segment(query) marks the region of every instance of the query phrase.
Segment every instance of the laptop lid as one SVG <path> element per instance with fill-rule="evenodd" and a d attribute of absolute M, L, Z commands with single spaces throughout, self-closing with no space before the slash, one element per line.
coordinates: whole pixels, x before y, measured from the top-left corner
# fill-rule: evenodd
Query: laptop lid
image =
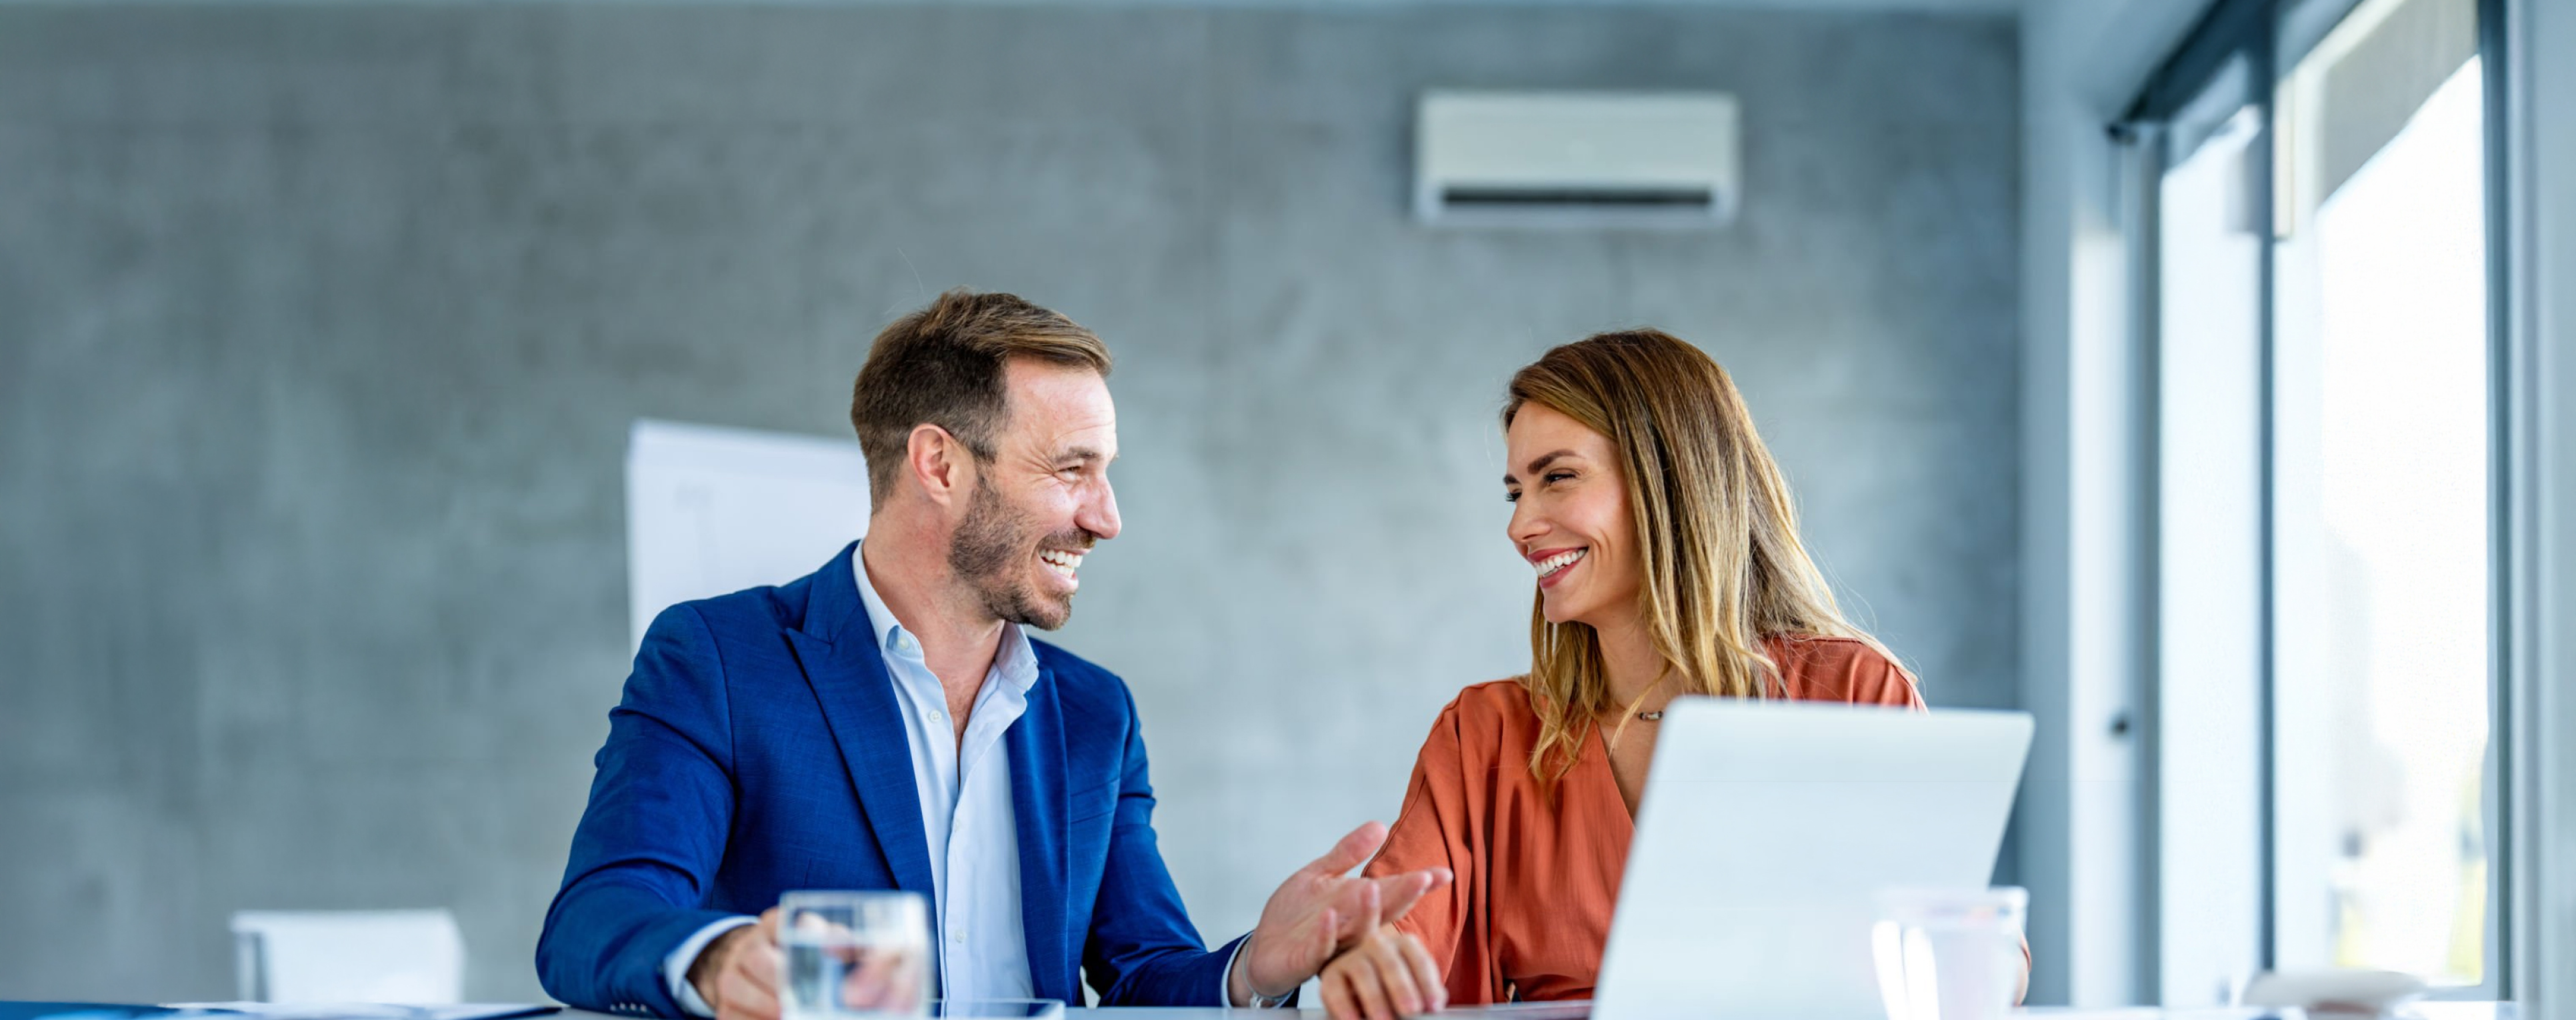
<path fill-rule="evenodd" d="M 2027 713 L 1948 710 L 1924 713 L 1886 708 L 1692 697 L 1675 700 L 1663 718 L 1595 994 L 1595 1020 L 1884 1020 L 1870 952 L 1875 892 L 1886 886 L 1987 886 L 2031 739 L 2033 722 Z"/>

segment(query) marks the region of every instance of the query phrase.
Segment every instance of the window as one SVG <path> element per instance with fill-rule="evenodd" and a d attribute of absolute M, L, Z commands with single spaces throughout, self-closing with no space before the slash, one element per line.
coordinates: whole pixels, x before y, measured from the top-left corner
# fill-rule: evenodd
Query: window
<path fill-rule="evenodd" d="M 2489 350 L 2482 73 L 2473 0 L 2371 0 L 2359 6 L 2279 83 L 2276 351 L 2276 809 L 2277 952 L 2281 965 L 2396 969 L 2467 987 L 2484 981 L 2489 884 L 2484 832 L 2490 703 L 2491 565 Z"/>
<path fill-rule="evenodd" d="M 2258 957 L 2261 922 L 2261 738 L 2263 667 L 2262 291 L 2265 225 L 2258 200 L 2263 130 L 2260 111 L 2244 102 L 2243 65 L 2221 77 L 2165 135 L 2167 165 L 2158 184 L 2157 504 L 2156 795 L 2160 914 L 2156 949 L 2158 1002 L 2177 1007 L 2225 1005 L 2247 959 Z"/>
<path fill-rule="evenodd" d="M 2345 966 L 2414 972 L 2466 995 L 2499 998 L 2491 733 L 2496 723 L 2495 398 L 2488 92 L 2494 54 L 2482 52 L 2480 0 L 2221 0 L 2134 106 L 2126 136 L 2149 149 L 2152 179 L 2139 181 L 2149 271 L 2142 301 L 2154 355 L 2154 600 L 2152 917 L 2147 982 L 2169 1007 L 2225 1002 L 2230 982 L 2258 969 Z"/>

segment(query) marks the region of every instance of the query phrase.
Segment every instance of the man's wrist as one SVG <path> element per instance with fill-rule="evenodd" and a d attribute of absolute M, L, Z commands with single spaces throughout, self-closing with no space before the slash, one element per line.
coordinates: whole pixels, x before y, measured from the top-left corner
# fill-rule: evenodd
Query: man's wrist
<path fill-rule="evenodd" d="M 725 931 L 715 936 L 689 965 L 685 979 L 712 1011 L 720 1010 L 721 1006 L 716 986 L 732 946 L 747 930 L 754 930 L 752 925 L 741 925 Z"/>
<path fill-rule="evenodd" d="M 717 1010 L 707 1002 L 695 980 L 701 958 L 708 957 L 710 965 L 705 971 L 707 985 L 716 985 L 722 972 L 713 966 L 714 962 L 707 951 L 717 938 L 739 928 L 756 924 L 755 918 L 746 916 L 733 916 L 718 919 L 698 929 L 665 957 L 659 969 L 667 994 L 683 1016 L 710 1018 L 716 1016 Z"/>
<path fill-rule="evenodd" d="M 1286 1004 L 1293 999 L 1297 986 L 1293 985 L 1285 991 L 1272 995 L 1265 994 L 1254 985 L 1250 976 L 1250 963 L 1247 959 L 1252 953 L 1257 930 L 1238 943 L 1230 963 L 1227 983 L 1228 993 L 1228 1005 L 1237 1008 L 1275 1008 Z"/>
<path fill-rule="evenodd" d="M 1247 934 L 1243 939 L 1237 942 L 1229 957 L 1224 984 L 1226 1006 L 1236 1008 L 1250 1006 L 1252 995 L 1244 957 L 1254 936 Z"/>

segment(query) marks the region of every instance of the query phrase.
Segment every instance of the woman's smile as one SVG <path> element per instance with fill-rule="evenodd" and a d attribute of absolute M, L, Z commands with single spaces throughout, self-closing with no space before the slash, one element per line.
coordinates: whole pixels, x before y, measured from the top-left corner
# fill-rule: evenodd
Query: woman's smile
<path fill-rule="evenodd" d="M 1528 555 L 1537 573 L 1541 588 L 1550 588 L 1563 580 L 1571 568 L 1582 560 L 1588 551 L 1588 547 L 1541 550 Z"/>

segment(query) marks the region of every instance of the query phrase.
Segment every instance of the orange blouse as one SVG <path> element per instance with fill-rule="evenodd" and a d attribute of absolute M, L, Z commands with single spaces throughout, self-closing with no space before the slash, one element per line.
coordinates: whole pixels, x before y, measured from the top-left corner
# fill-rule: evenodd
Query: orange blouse
<path fill-rule="evenodd" d="M 1417 937 L 1443 967 L 1451 1005 L 1591 998 L 1632 836 L 1633 819 L 1620 795 L 1598 728 L 1582 742 L 1579 756 L 1552 799 L 1528 767 L 1541 726 L 1516 678 L 1469 686 L 1442 711 L 1419 755 L 1405 802 L 1379 854 L 1364 871 L 1373 876 L 1445 865 L 1457 880 L 1419 901 L 1395 926 Z M 1909 676 L 1863 642 L 1838 638 L 1775 637 L 1765 640 L 1793 699 L 1924 708 Z"/>

